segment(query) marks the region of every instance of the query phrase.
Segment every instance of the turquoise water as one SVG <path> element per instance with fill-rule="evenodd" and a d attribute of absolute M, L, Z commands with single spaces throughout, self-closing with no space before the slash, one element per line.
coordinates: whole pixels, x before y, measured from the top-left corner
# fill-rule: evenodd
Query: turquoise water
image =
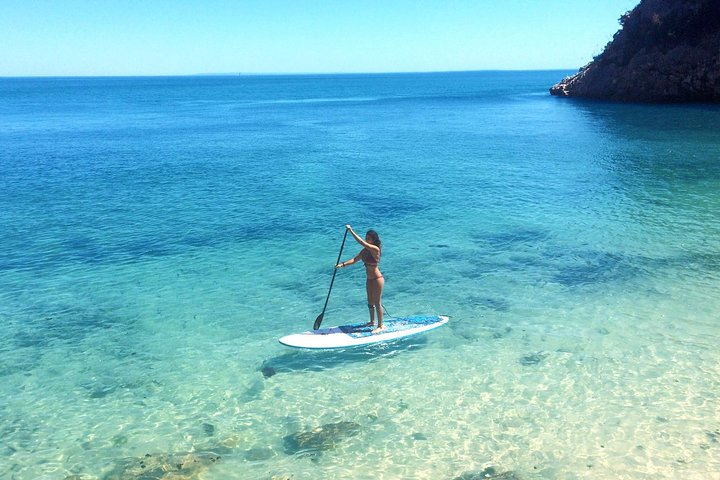
<path fill-rule="evenodd" d="M 473 72 L 444 74 L 174 78 L 0 79 L 0 479 L 198 478 L 203 479 L 452 479 L 483 475 L 517 479 L 720 479 L 720 135 L 720 109 L 716 106 L 641 106 L 571 101 L 550 97 L 546 89 L 568 72 Z M 310 328 L 323 306 L 345 224 L 378 230 L 383 241 L 384 304 L 391 315 L 446 314 L 451 322 L 437 330 L 398 344 L 339 352 L 304 352 L 281 347 L 278 337 Z M 367 316 L 362 268 L 339 270 L 322 325 L 359 322 Z M 345 259 L 359 248 L 347 242 Z"/>

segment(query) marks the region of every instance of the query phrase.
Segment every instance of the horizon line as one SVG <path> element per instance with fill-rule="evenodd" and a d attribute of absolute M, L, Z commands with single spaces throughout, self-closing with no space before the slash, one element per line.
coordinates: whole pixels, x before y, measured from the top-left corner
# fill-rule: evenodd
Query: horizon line
<path fill-rule="evenodd" d="M 52 78 L 168 78 L 191 77 L 240 77 L 263 76 L 320 76 L 363 75 L 386 75 L 459 73 L 502 72 L 538 72 L 569 71 L 578 70 L 578 68 L 548 68 L 544 69 L 490 69 L 444 70 L 410 71 L 342 72 L 235 72 L 171 74 L 128 74 L 106 75 L 101 74 L 95 75 L 0 75 L 0 79 L 16 79 L 25 78 L 29 79 Z"/>

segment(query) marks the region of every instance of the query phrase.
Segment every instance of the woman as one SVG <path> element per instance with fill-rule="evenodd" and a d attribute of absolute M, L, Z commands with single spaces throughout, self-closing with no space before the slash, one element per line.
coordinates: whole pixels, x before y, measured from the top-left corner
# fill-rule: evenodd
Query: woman
<path fill-rule="evenodd" d="M 364 263 L 367 278 L 366 285 L 370 322 L 365 326 L 375 326 L 375 313 L 377 313 L 378 324 L 377 328 L 373 330 L 373 334 L 379 332 L 385 328 L 383 324 L 383 313 L 381 301 L 382 293 L 384 285 L 384 279 L 378 267 L 381 254 L 381 241 L 376 231 L 370 230 L 367 232 L 364 240 L 356 234 L 350 225 L 346 225 L 346 228 L 363 248 L 356 256 L 349 260 L 336 265 L 336 268 L 342 268 L 360 261 Z"/>

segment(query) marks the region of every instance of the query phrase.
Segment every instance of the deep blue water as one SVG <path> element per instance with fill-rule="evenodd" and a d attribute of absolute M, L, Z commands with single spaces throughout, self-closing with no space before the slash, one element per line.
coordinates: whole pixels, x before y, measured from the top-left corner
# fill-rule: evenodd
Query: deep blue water
<path fill-rule="evenodd" d="M 201 456 L 203 478 L 348 478 L 449 478 L 490 467 L 526 478 L 702 478 L 720 471 L 717 330 L 720 308 L 720 107 L 710 105 L 660 106 L 578 101 L 550 97 L 547 89 L 570 71 L 351 75 L 124 78 L 0 78 L 0 392 L 0 476 L 10 478 L 140 478 L 136 460 L 148 453 L 167 459 L 192 451 Z M 278 346 L 277 337 L 309 328 L 322 307 L 345 224 L 378 230 L 384 242 L 385 305 L 392 314 L 450 314 L 450 324 L 412 344 L 378 351 L 304 355 Z M 363 272 L 350 268 L 338 274 L 325 321 L 327 325 L 365 320 Z M 297 455 L 282 439 L 324 425 L 338 437 L 323 454 Z M 205 462 L 208 451 L 223 453 L 223 463 Z M 349 242 L 343 257 L 354 255 L 359 247 Z M 442 405 L 428 405 L 427 398 L 443 399 Z"/>

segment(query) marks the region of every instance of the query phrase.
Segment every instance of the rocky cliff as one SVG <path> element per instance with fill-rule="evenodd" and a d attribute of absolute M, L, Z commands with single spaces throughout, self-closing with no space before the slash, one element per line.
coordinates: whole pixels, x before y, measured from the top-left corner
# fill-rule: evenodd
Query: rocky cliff
<path fill-rule="evenodd" d="M 620 18 L 621 28 L 600 55 L 574 75 L 566 78 L 549 90 L 552 95 L 641 102 L 720 102 L 720 0 L 642 0 L 640 4 Z"/>

